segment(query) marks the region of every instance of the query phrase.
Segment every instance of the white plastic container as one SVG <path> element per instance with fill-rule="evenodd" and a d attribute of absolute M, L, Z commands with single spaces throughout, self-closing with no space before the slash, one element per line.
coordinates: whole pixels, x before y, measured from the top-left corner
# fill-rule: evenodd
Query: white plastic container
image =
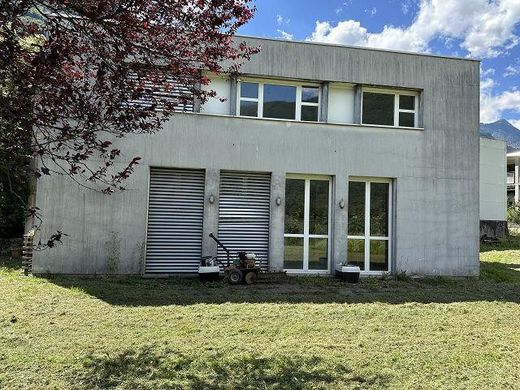
<path fill-rule="evenodd" d="M 338 277 L 350 283 L 357 283 L 359 280 L 361 270 L 360 267 L 356 266 L 348 265 L 339 265 L 337 266 L 336 267 L 336 277 Z"/>

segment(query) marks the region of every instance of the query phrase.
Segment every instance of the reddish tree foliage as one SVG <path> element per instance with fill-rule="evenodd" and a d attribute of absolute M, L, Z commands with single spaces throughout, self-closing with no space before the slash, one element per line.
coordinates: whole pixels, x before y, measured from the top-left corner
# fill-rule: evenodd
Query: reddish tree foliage
<path fill-rule="evenodd" d="M 23 175 L 33 172 L 38 177 L 55 173 L 67 174 L 81 183 L 102 183 L 103 191 L 109 193 L 123 188 L 122 181 L 128 177 L 139 160 L 138 155 L 121 171 L 110 174 L 110 168 L 121 153 L 109 140 L 129 134 L 155 132 L 176 110 L 183 109 L 193 97 L 202 103 L 215 93 L 201 90 L 209 81 L 200 70 L 206 70 L 217 73 L 237 71 L 241 62 L 250 58 L 258 49 L 234 43 L 232 39 L 237 30 L 253 16 L 254 10 L 250 0 L 94 0 L 87 1 L 60 0 L 0 0 L 0 167 L 2 174 Z M 187 86 L 175 99 L 168 98 L 168 93 L 181 85 Z M 35 157 L 39 163 L 30 168 L 27 162 L 29 157 Z M 92 164 L 92 157 L 101 158 L 102 163 Z"/>

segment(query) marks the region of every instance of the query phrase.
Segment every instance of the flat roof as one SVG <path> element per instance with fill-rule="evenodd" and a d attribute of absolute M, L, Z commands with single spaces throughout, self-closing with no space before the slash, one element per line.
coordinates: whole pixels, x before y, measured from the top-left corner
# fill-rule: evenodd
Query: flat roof
<path fill-rule="evenodd" d="M 361 50 L 385 52 L 392 53 L 409 55 L 416 56 L 426 57 L 441 58 L 455 60 L 481 62 L 481 60 L 468 57 L 460 57 L 454 56 L 440 55 L 428 53 L 422 53 L 407 51 L 403 51 L 387 49 L 375 48 L 368 47 L 362 46 L 348 45 L 336 43 L 330 43 L 310 41 L 294 40 L 290 40 L 282 38 L 264 37 L 255 36 L 249 35 L 242 35 L 236 34 L 235 37 L 257 39 L 261 40 L 279 42 L 300 44 L 311 45 L 323 46 L 328 47 L 339 47 L 355 49 Z"/>

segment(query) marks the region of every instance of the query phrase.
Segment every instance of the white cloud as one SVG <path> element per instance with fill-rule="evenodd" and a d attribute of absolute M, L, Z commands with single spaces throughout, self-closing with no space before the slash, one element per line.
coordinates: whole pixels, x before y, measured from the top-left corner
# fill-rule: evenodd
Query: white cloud
<path fill-rule="evenodd" d="M 502 118 L 504 112 L 508 111 L 509 112 L 520 114 L 520 91 L 516 90 L 511 90 L 505 91 L 499 94 L 493 94 L 492 89 L 495 84 L 492 79 L 483 79 L 481 83 L 480 106 L 481 104 L 480 121 L 486 123 L 492 122 Z"/>
<path fill-rule="evenodd" d="M 324 42 L 350 44 L 380 48 L 413 51 L 427 52 L 431 41 L 437 38 L 454 38 L 462 41 L 460 47 L 467 50 L 471 56 L 480 57 L 495 57 L 514 47 L 519 43 L 519 39 L 514 33 L 514 27 L 520 20 L 520 0 L 420 0 L 419 10 L 412 24 L 406 27 L 385 26 L 381 32 L 371 33 L 356 20 L 345 20 L 334 26 L 327 21 L 321 22 L 317 21 L 315 29 L 309 39 Z"/>
<path fill-rule="evenodd" d="M 279 29 L 277 31 L 279 35 L 279 37 L 288 40 L 292 40 L 294 39 L 294 35 L 283 30 Z"/>
<path fill-rule="evenodd" d="M 499 85 L 490 77 L 495 74 L 495 69 L 491 68 L 483 70 L 481 66 L 480 97 L 480 121 L 484 123 L 493 122 L 504 117 L 504 112 L 520 114 L 520 90 L 514 87 L 501 93 L 496 94 L 492 91 Z M 520 120 L 509 120 L 514 126 L 520 125 Z"/>
<path fill-rule="evenodd" d="M 411 9 L 419 0 L 403 0 L 403 1 L 401 4 L 401 10 L 404 15 L 407 15 Z"/>
<path fill-rule="evenodd" d="M 520 129 L 520 120 L 508 120 L 510 123 L 518 129 Z"/>
<path fill-rule="evenodd" d="M 494 75 L 496 71 L 494 68 L 489 68 L 485 70 L 484 70 L 481 65 L 480 69 L 480 73 L 482 78 Z"/>
<path fill-rule="evenodd" d="M 520 64 L 516 64 L 518 65 L 511 65 L 507 66 L 505 70 L 503 75 L 504 77 L 515 76 L 520 74 Z"/>
<path fill-rule="evenodd" d="M 520 57 L 515 60 L 514 64 L 512 64 L 508 65 L 504 72 L 503 76 L 506 77 L 512 76 L 516 76 L 520 75 Z"/>
<path fill-rule="evenodd" d="M 377 9 L 378 8 L 374 7 L 371 9 L 365 9 L 364 12 L 371 15 L 372 16 L 373 16 L 377 13 Z"/>
<path fill-rule="evenodd" d="M 283 15 L 277 14 L 276 17 L 276 21 L 279 26 L 283 25 L 284 24 L 288 24 L 290 23 L 290 19 L 287 19 L 282 16 Z"/>
<path fill-rule="evenodd" d="M 314 41 L 334 43 L 340 43 L 354 45 L 362 45 L 367 41 L 368 35 L 367 29 L 361 26 L 360 22 L 352 20 L 347 20 L 339 23 L 334 29 L 329 22 L 323 22 L 317 21 L 315 29 L 310 39 Z"/>

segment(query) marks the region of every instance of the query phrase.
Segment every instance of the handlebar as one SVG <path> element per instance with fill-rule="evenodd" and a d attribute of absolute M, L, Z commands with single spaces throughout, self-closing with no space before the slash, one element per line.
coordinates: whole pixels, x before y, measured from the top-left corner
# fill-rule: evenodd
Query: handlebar
<path fill-rule="evenodd" d="M 224 244 L 216 237 L 215 237 L 213 233 L 210 233 L 209 235 L 222 249 L 226 251 L 227 257 L 227 261 L 228 267 L 230 264 L 230 252 Z"/>

